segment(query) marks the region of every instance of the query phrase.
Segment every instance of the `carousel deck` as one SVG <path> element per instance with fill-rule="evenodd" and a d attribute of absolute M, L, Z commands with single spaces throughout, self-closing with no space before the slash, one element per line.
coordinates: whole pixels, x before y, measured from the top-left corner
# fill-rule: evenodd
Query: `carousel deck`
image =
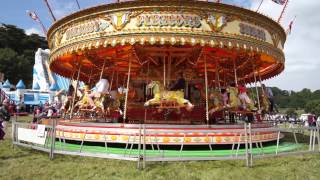
<path fill-rule="evenodd" d="M 245 143 L 245 134 L 239 131 L 244 128 L 243 124 L 229 125 L 177 125 L 163 124 L 159 125 L 153 124 L 131 124 L 109 123 L 76 122 L 66 122 L 60 121 L 59 125 L 57 125 L 56 136 L 61 140 L 85 141 L 94 142 L 116 143 L 125 144 L 136 144 L 141 143 L 140 137 L 144 135 L 139 134 L 145 134 L 145 138 L 146 144 L 173 145 L 197 145 L 220 144 L 240 144 Z M 266 142 L 277 140 L 278 132 L 267 132 L 263 132 L 255 133 L 254 132 L 252 142 Z M 266 124 L 252 124 L 252 129 L 263 129 L 272 127 L 272 125 Z"/>

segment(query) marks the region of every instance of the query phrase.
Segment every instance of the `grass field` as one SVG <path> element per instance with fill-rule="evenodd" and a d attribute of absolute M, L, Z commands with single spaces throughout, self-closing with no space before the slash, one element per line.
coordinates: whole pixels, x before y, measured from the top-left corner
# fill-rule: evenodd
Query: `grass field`
<path fill-rule="evenodd" d="M 41 152 L 29 149 L 17 147 L 12 148 L 11 141 L 11 137 L 8 135 L 6 140 L 0 142 L 0 180 L 13 179 L 141 179 L 154 179 L 152 180 L 163 179 L 217 179 L 221 180 L 228 179 L 320 179 L 320 154 L 312 155 L 301 155 L 297 156 L 273 158 L 258 160 L 254 160 L 254 168 L 247 168 L 244 161 L 205 161 L 158 163 L 148 163 L 146 169 L 141 171 L 136 168 L 136 162 L 123 161 L 103 159 L 72 156 L 68 156 L 56 155 L 54 160 L 49 160 L 48 154 Z M 28 119 L 23 119 L 23 121 L 28 121 Z M 10 128 L 8 134 L 10 135 Z"/>

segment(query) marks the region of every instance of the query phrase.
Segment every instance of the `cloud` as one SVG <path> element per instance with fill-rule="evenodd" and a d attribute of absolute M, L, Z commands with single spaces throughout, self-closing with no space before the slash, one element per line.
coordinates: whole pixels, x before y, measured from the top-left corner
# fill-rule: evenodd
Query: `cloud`
<path fill-rule="evenodd" d="M 320 39 L 320 37 L 318 33 L 320 29 L 320 17 L 320 10 L 319 12 L 320 5 L 320 1 L 316 0 L 309 0 L 308 2 L 300 1 L 290 1 L 283 18 L 281 22 L 286 28 L 295 15 L 297 18 L 294 23 L 291 35 L 287 36 L 287 41 L 285 47 L 286 64 L 285 71 L 278 77 L 269 81 L 270 85 L 277 86 L 286 89 L 300 90 L 305 87 L 313 90 L 320 89 L 320 84 L 317 77 L 320 77 L 320 62 L 318 59 L 318 54 L 319 50 L 318 46 Z M 275 17 L 279 16 L 282 7 L 271 2 L 267 1 L 261 9 L 262 12 L 273 15 Z"/>
<path fill-rule="evenodd" d="M 41 36 L 44 36 L 43 30 L 42 32 L 40 29 L 33 27 L 32 27 L 28 29 L 25 29 L 26 34 L 29 35 L 33 34 L 37 34 Z"/>

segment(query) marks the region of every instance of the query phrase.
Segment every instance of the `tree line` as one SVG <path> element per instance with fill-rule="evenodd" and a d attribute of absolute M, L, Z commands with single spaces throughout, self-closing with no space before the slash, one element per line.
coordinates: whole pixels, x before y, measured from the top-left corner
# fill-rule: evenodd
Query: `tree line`
<path fill-rule="evenodd" d="M 282 90 L 276 87 L 272 87 L 272 90 L 274 95 L 274 99 L 279 108 L 288 108 L 292 109 L 288 112 L 293 113 L 293 110 L 303 109 L 306 113 L 312 113 L 317 115 L 318 117 L 320 114 L 320 90 L 313 91 L 313 92 L 309 89 L 305 88 L 300 91 L 292 91 Z"/>
<path fill-rule="evenodd" d="M 12 84 L 16 84 L 20 79 L 24 80 L 27 87 L 31 87 L 32 83 L 33 67 L 34 63 L 34 59 L 35 53 L 38 48 L 42 48 L 44 49 L 48 48 L 47 42 L 45 38 L 40 36 L 36 34 L 27 35 L 24 30 L 17 27 L 13 25 L 4 24 L 0 24 L 0 72 L 5 74 L 5 79 L 9 79 Z"/>

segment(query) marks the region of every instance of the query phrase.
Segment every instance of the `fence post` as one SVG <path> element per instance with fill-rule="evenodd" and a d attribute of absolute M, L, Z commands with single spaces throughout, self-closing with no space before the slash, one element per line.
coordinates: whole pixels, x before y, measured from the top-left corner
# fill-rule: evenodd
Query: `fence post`
<path fill-rule="evenodd" d="M 13 118 L 12 123 L 12 133 L 11 131 L 12 135 L 12 148 L 14 148 L 14 144 L 16 141 L 16 124 L 17 120 L 16 122 L 17 117 L 16 116 L 18 115 L 15 115 L 15 118 Z"/>
<path fill-rule="evenodd" d="M 143 169 L 145 169 L 146 165 L 146 128 L 144 123 L 143 125 Z"/>
<path fill-rule="evenodd" d="M 278 151 L 280 138 L 280 133 L 281 135 L 280 130 L 278 130 L 277 140 L 276 151 L 276 155 L 278 155 Z"/>
<path fill-rule="evenodd" d="M 52 119 L 52 127 L 51 136 L 51 140 L 50 155 L 50 160 L 53 160 L 54 156 L 55 143 L 56 131 L 56 119 Z"/>
<path fill-rule="evenodd" d="M 316 137 L 317 130 L 315 128 L 313 131 L 313 145 L 312 150 L 315 151 L 315 143 L 316 139 L 317 135 Z"/>
<path fill-rule="evenodd" d="M 247 127 L 247 123 L 244 123 L 245 137 L 245 143 L 246 157 L 246 166 L 249 167 L 249 162 L 248 147 L 248 140 Z"/>
<path fill-rule="evenodd" d="M 139 126 L 139 137 L 138 152 L 138 161 L 137 165 L 138 169 L 140 169 L 141 159 L 142 158 L 141 153 L 141 144 L 142 140 L 141 131 L 142 128 L 140 127 L 142 126 L 140 121 Z"/>
<path fill-rule="evenodd" d="M 312 130 L 309 126 L 310 132 L 309 145 L 309 151 L 313 150 L 312 149 L 313 135 L 313 128 Z"/>
<path fill-rule="evenodd" d="M 254 166 L 253 165 L 253 159 L 252 144 L 252 132 L 251 123 L 249 123 L 249 144 L 250 142 L 249 146 L 250 150 L 250 155 L 249 153 L 250 157 L 250 167 Z"/>
<path fill-rule="evenodd" d="M 320 153 L 320 134 L 318 133 L 320 133 L 319 129 L 320 131 L 319 126 L 317 122 L 316 126 L 317 132 L 317 137 L 318 143 L 317 141 L 318 145 L 318 150 Z"/>

